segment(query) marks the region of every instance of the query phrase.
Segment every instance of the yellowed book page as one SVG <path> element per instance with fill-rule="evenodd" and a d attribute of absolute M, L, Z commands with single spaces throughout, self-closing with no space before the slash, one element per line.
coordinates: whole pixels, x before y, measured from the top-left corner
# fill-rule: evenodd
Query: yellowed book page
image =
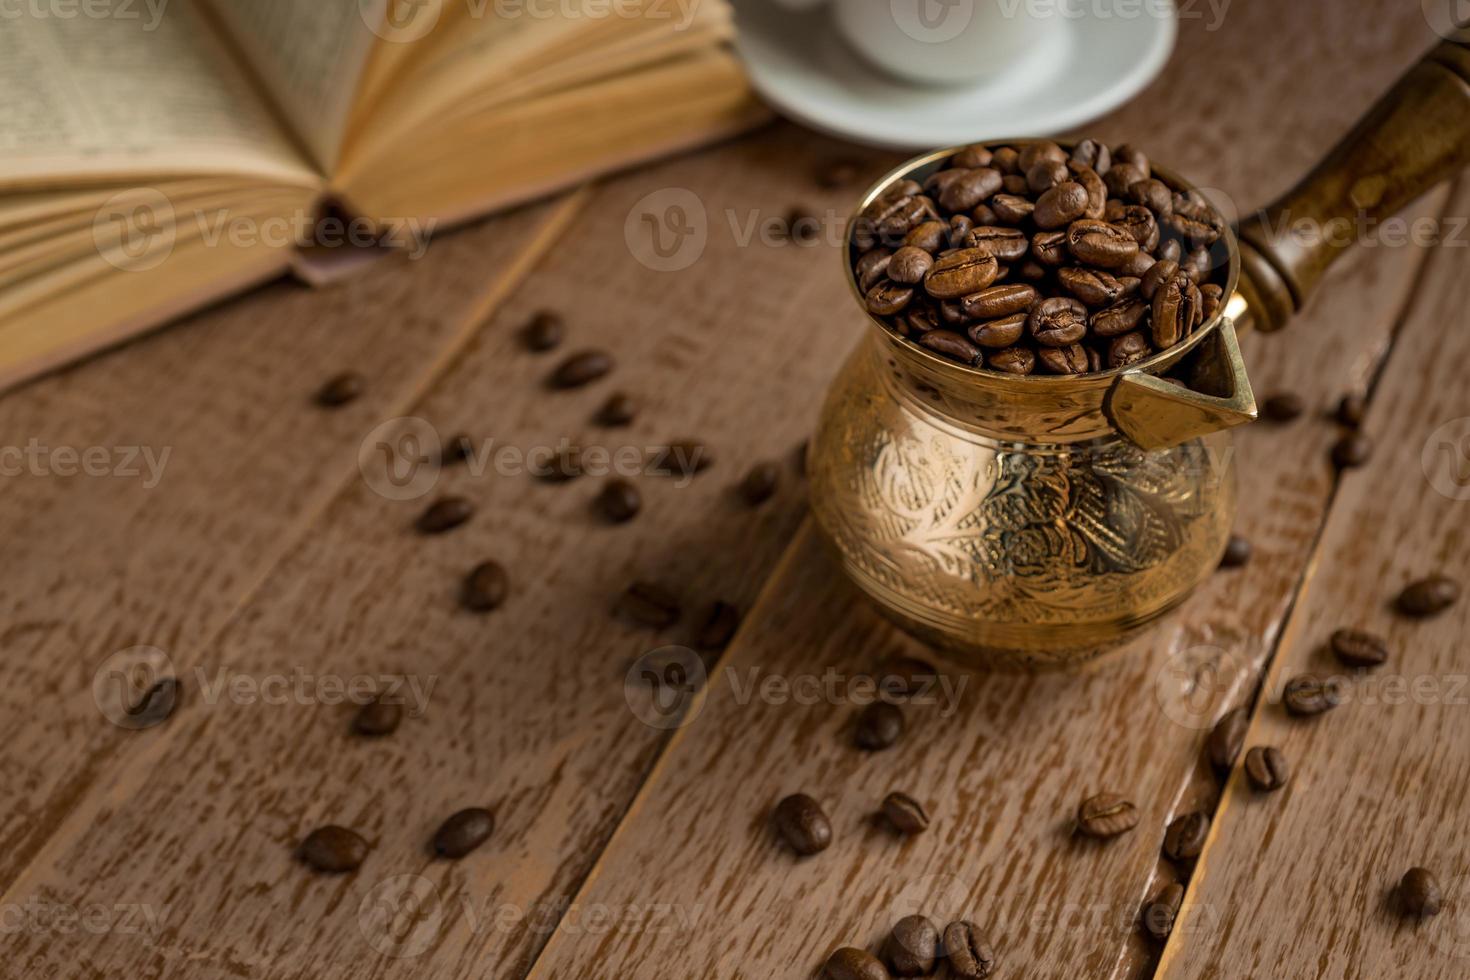
<path fill-rule="evenodd" d="M 172 0 L 144 17 L 57 16 L 61 5 L 25 4 L 0 22 L 0 191 L 139 175 L 246 174 L 301 186 L 320 185 L 321 177 L 294 145 L 192 0 Z"/>
<path fill-rule="evenodd" d="M 27 242 L 56 234 L 65 230 L 105 219 L 104 205 L 117 194 L 127 192 L 132 185 L 111 184 L 66 191 L 25 193 L 0 196 L 0 267 L 9 259 L 9 251 Z M 233 191 L 238 199 L 244 197 L 239 192 L 248 187 L 259 187 L 236 178 L 202 178 L 195 180 L 185 179 L 153 181 L 152 186 L 176 201 L 205 193 Z"/>
<path fill-rule="evenodd" d="M 322 172 L 329 173 L 335 164 L 364 68 L 383 28 L 387 0 L 207 0 L 224 28 L 241 50 L 255 75 Z"/>

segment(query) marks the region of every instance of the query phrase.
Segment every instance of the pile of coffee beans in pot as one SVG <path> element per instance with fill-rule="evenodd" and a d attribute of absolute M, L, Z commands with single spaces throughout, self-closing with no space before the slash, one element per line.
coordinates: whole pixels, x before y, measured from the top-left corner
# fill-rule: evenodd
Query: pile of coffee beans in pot
<path fill-rule="evenodd" d="M 1079 374 L 1127 366 L 1180 343 L 1212 316 L 1222 302 L 1228 258 L 1220 215 L 1198 193 L 1175 188 L 1153 174 L 1148 157 L 1128 144 L 1113 149 L 1088 138 L 1069 152 L 1050 140 L 1000 147 L 970 146 L 958 152 L 920 182 L 906 178 L 890 184 L 862 213 L 850 241 L 854 273 L 869 312 L 915 343 L 962 364 L 1013 374 Z"/>

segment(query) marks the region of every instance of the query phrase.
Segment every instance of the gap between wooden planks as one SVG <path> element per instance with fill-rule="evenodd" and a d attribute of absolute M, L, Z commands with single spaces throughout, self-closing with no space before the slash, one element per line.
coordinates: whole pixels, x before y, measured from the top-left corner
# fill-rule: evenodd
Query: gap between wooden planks
<path fill-rule="evenodd" d="M 1470 581 L 1465 521 L 1470 493 L 1464 474 L 1470 424 L 1470 389 L 1462 374 L 1470 349 L 1463 321 L 1470 294 L 1464 273 L 1466 241 L 1461 233 L 1434 251 L 1372 397 L 1366 428 L 1377 448 L 1367 467 L 1344 475 L 1305 585 L 1258 698 L 1247 745 L 1279 745 L 1292 763 L 1292 782 L 1276 795 L 1255 794 L 1237 770 L 1223 799 L 1179 924 L 1160 966 L 1161 977 L 1273 976 L 1461 978 L 1470 973 L 1470 750 L 1470 662 L 1463 649 L 1470 608 L 1465 600 L 1438 618 L 1418 622 L 1394 612 L 1391 601 L 1405 584 L 1434 572 Z M 1279 702 L 1286 681 L 1308 672 L 1344 679 L 1347 703 L 1318 719 L 1292 719 Z M 1441 916 L 1417 924 L 1398 917 L 1393 890 L 1403 872 L 1422 864 L 1437 873 L 1447 901 Z M 1326 650 L 1326 639 L 1339 627 L 1367 629 L 1386 637 L 1393 652 L 1387 664 L 1372 673 L 1347 670 Z M 1470 213 L 1470 183 L 1461 181 L 1445 213 L 1459 223 Z"/>

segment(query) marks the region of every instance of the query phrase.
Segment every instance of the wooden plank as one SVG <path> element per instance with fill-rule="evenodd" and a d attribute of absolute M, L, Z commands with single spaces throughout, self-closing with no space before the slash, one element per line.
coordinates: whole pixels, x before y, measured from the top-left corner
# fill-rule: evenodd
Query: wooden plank
<path fill-rule="evenodd" d="M 1160 969 L 1163 977 L 1284 976 L 1463 978 L 1470 970 L 1470 826 L 1464 803 L 1470 788 L 1470 741 L 1466 741 L 1470 692 L 1462 646 L 1470 618 L 1470 602 L 1463 600 L 1438 618 L 1419 622 L 1395 612 L 1392 600 L 1405 584 L 1435 572 L 1470 581 L 1470 553 L 1466 540 L 1465 436 L 1470 433 L 1470 393 L 1461 374 L 1470 342 L 1461 326 L 1470 291 L 1464 273 L 1466 240 L 1459 219 L 1443 227 L 1450 240 L 1433 251 L 1421 288 L 1372 398 L 1366 429 L 1377 448 L 1367 467 L 1344 477 L 1314 561 L 1315 571 L 1294 611 L 1256 710 L 1247 745 L 1279 745 L 1294 769 L 1289 786 L 1270 796 L 1253 793 L 1239 771 L 1229 784 L 1178 929 Z M 1292 719 L 1279 702 L 1286 681 L 1305 672 L 1343 679 L 1345 704 L 1316 719 Z M 1417 924 L 1397 915 L 1393 890 L 1403 873 L 1416 865 L 1434 870 L 1448 901 L 1440 917 Z M 1371 673 L 1348 671 L 1325 648 L 1331 633 L 1341 627 L 1367 629 L 1385 637 L 1393 653 L 1386 666 Z M 1470 186 L 1460 186 L 1445 214 L 1462 217 L 1470 206 Z"/>
<path fill-rule="evenodd" d="M 0 699 L 0 884 L 9 883 L 71 810 L 137 743 L 137 736 L 105 723 L 92 696 L 92 678 L 114 652 L 145 643 L 176 651 L 203 646 L 328 501 L 350 469 L 366 422 L 415 397 L 446 352 L 462 345 L 476 321 L 519 273 L 516 256 L 536 252 L 538 231 L 556 218 L 556 206 L 545 204 L 434 245 L 423 261 L 388 260 L 349 285 L 317 293 L 284 282 L 9 394 L 0 403 L 6 469 L 0 488 L 7 557 L 0 579 L 8 678 Z M 329 414 L 311 404 L 313 393 L 329 376 L 349 368 L 367 377 L 367 393 L 356 403 Z M 80 470 L 80 455 L 90 452 L 106 472 L 92 476 Z"/>
<path fill-rule="evenodd" d="M 1158 857 L 1165 827 L 1174 815 L 1214 805 L 1216 789 L 1198 762 L 1205 731 L 1218 714 L 1251 691 L 1272 650 L 1330 500 L 1334 480 L 1325 454 L 1336 434 L 1321 412 L 1372 374 L 1423 258 L 1417 250 L 1373 248 L 1355 252 L 1291 331 L 1250 341 L 1248 359 L 1261 394 L 1289 386 L 1305 394 L 1311 415 L 1291 427 L 1255 427 L 1237 440 L 1243 507 L 1238 526 L 1257 547 L 1247 569 L 1218 575 L 1174 615 L 1109 660 L 1080 676 L 981 677 L 941 668 L 952 689 L 967 683 L 956 711 L 935 704 L 909 713 L 910 731 L 899 748 L 868 758 L 850 747 L 854 700 L 840 696 L 802 705 L 750 696 L 752 678 L 871 677 L 893 652 L 927 655 L 860 604 L 805 533 L 716 675 L 695 722 L 679 732 L 575 902 L 583 909 L 672 908 L 683 927 L 657 931 L 623 928 L 595 937 L 571 928 L 554 936 L 532 976 L 811 976 L 832 948 L 850 944 L 876 949 L 894 919 L 920 910 L 942 921 L 965 915 L 982 924 L 998 948 L 1007 975 L 1133 977 L 1149 973 L 1152 953 L 1136 931 L 1138 907 L 1168 872 Z M 1187 22 L 1179 58 L 1140 102 L 1097 127 L 1109 139 L 1146 132 L 1159 157 L 1252 207 L 1286 187 L 1429 42 L 1416 12 L 1380 6 L 1236 4 L 1220 34 L 1207 36 Z M 798 862 L 774 839 L 767 816 L 779 797 L 800 790 L 818 796 L 834 819 L 836 843 L 816 858 Z M 1121 790 L 1141 805 L 1140 829 L 1105 846 L 1075 840 L 1070 817 L 1082 797 L 1106 789 Z M 900 788 L 933 807 L 935 824 L 927 834 L 900 842 L 870 820 L 883 796 Z M 1414 208 L 1411 218 L 1438 214 L 1442 193 Z"/>
<path fill-rule="evenodd" d="M 22 936 L 11 954 L 38 975 L 70 968 L 147 975 L 186 967 L 192 975 L 363 976 L 366 972 L 523 975 L 643 780 L 668 732 L 642 724 L 629 710 L 622 686 L 629 669 L 650 647 L 691 640 L 702 604 L 719 597 L 746 609 L 802 520 L 805 492 L 794 459 L 830 375 L 862 321 L 822 315 L 849 301 L 833 249 L 743 238 L 750 221 L 782 220 L 792 204 L 831 209 L 857 190 L 818 192 L 807 185 L 820 161 L 853 151 L 788 126 L 614 181 L 581 206 L 567 233 L 448 375 L 413 411 L 445 434 L 462 430 L 499 448 L 554 447 L 561 438 L 611 450 L 654 447 L 687 435 L 705 440 L 717 459 L 691 482 L 639 476 L 646 511 L 628 526 L 606 527 L 588 508 L 599 479 L 548 486 L 519 471 L 446 469 L 433 493 L 463 493 L 477 503 L 477 517 L 450 535 L 426 540 L 409 529 L 429 497 L 389 500 L 364 481 L 353 482 L 221 634 L 204 644 L 168 648 L 190 689 L 179 715 L 143 735 L 148 745 L 75 806 L 46 848 L 0 902 L 130 903 L 159 909 L 164 923 L 153 935 Z M 262 685 L 270 678 L 403 674 L 432 687 L 428 710 L 388 740 L 351 740 L 348 707 L 320 702 L 249 705 L 203 695 L 221 671 Z M 386 957 L 358 913 L 392 902 L 406 874 L 443 888 L 443 913 L 418 957 Z M 626 245 L 625 230 L 692 198 L 709 219 L 681 270 L 658 272 L 659 259 Z M 375 845 L 360 873 L 343 879 L 313 875 L 292 858 L 296 843 L 315 826 L 333 821 L 359 828 Z M 454 865 L 430 861 L 424 847 L 440 819 L 470 803 L 495 806 L 500 826 L 485 851 Z M 689 609 L 679 627 L 659 634 L 611 617 L 610 605 L 633 578 L 661 581 L 685 596 Z M 504 608 L 483 618 L 458 610 L 455 595 L 464 570 L 489 557 L 509 568 L 513 594 Z M 543 380 L 565 353 L 592 345 L 610 349 L 618 363 L 612 377 L 574 392 L 547 392 Z M 565 312 L 570 337 L 557 354 L 530 354 L 519 341 L 520 326 L 541 307 Z M 759 460 L 781 465 L 778 495 L 755 512 L 736 499 L 732 486 Z M 615 388 L 642 399 L 639 417 L 628 429 L 602 430 L 589 421 Z M 502 906 L 531 921 L 502 925 L 493 916 Z M 896 160 L 873 158 L 872 179 Z"/>

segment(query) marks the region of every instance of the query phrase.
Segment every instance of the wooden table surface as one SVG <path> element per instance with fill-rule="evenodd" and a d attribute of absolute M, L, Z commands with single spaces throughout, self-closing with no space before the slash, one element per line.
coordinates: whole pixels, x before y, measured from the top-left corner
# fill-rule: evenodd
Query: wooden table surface
<path fill-rule="evenodd" d="M 7 683 L 0 690 L 0 974 L 18 977 L 813 977 L 836 945 L 878 946 L 892 921 L 912 912 L 979 922 L 1000 954 L 999 978 L 1470 977 L 1470 687 L 1461 647 L 1470 601 L 1427 623 L 1397 617 L 1388 604 L 1403 583 L 1436 570 L 1468 578 L 1470 278 L 1466 276 L 1470 184 L 1436 189 L 1405 215 L 1443 240 L 1355 248 L 1288 332 L 1245 341 L 1256 392 L 1301 391 L 1309 409 L 1297 422 L 1244 429 L 1236 442 L 1249 566 L 1219 573 L 1167 620 L 1082 675 L 987 676 L 941 667 L 955 697 L 911 711 L 908 738 L 877 756 L 850 747 L 851 694 L 784 700 L 759 684 L 870 675 L 894 653 L 932 656 L 866 607 L 817 547 L 795 458 L 832 374 L 866 327 L 844 292 L 835 243 L 793 244 L 758 230 L 798 205 L 824 216 L 833 237 L 861 187 L 898 161 L 779 123 L 747 138 L 609 180 L 440 239 L 420 262 L 391 261 L 346 286 L 317 293 L 282 283 L 0 398 L 4 445 L 106 451 L 111 475 L 63 475 L 59 461 L 0 478 L 7 546 L 0 584 Z M 1139 98 L 1088 132 L 1138 143 L 1244 212 L 1283 192 L 1435 38 L 1414 2 L 1235 0 L 1218 21 L 1190 3 L 1170 66 Z M 599 479 L 552 485 L 492 466 L 447 468 L 423 497 L 364 476 L 358 453 L 403 434 L 404 416 L 520 451 L 567 440 L 612 449 L 702 438 L 716 462 L 690 482 L 640 477 L 646 508 L 632 524 L 609 527 L 589 510 Z M 661 722 L 624 680 L 649 650 L 692 641 L 701 607 L 720 598 L 746 615 L 678 726 Z M 1380 673 L 1349 679 L 1349 703 L 1314 721 L 1288 718 L 1277 692 L 1298 671 L 1333 669 L 1322 644 L 1339 625 L 1383 632 L 1394 654 Z M 157 648 L 185 688 L 167 723 L 136 732 L 108 723 L 93 682 L 137 647 Z M 1236 704 L 1253 710 L 1249 743 L 1281 745 L 1296 773 L 1284 792 L 1260 797 L 1236 774 L 1221 788 L 1200 757 L 1210 723 Z M 1174 936 L 1161 951 L 1138 932 L 1140 903 L 1181 872 L 1159 855 L 1171 817 L 1202 808 L 1215 816 Z M 426 705 L 389 739 L 358 739 L 331 683 L 387 675 L 418 683 Z M 819 857 L 797 861 L 771 835 L 768 808 L 793 791 L 811 792 L 833 816 L 837 840 Z M 1144 816 L 1135 832 L 1100 847 L 1077 841 L 1069 823 L 1079 798 L 1106 788 L 1129 794 Z M 298 840 L 326 822 L 357 828 L 373 845 L 357 873 L 323 877 L 292 859 Z M 611 617 L 611 603 L 632 578 L 663 582 L 686 599 L 682 625 L 656 632 Z M 1328 462 L 1334 403 L 1347 391 L 1367 394 L 1371 463 L 1338 479 Z M 432 859 L 425 842 L 449 812 L 490 805 L 499 823 L 488 845 L 458 863 Z M 643 217 L 694 200 L 705 230 L 662 270 L 652 267 Z M 1436 870 L 1448 902 L 1439 918 L 1407 925 L 1393 913 L 1391 886 L 1413 864 Z M 465 570 L 492 557 L 510 569 L 511 599 L 489 616 L 459 610 L 455 592 Z M 618 359 L 612 377 L 575 392 L 548 392 L 542 381 L 562 354 L 596 345 Z M 932 829 L 900 841 L 870 819 L 883 794 L 897 787 L 930 805 Z M 455 533 L 426 539 L 410 527 L 428 501 L 451 492 L 472 498 L 478 513 Z M 564 313 L 570 336 L 557 354 L 528 353 L 517 331 L 540 308 Z M 344 368 L 368 377 L 365 397 L 333 413 L 311 404 L 316 386 Z M 753 511 L 732 490 L 755 462 L 781 464 L 777 496 Z M 599 429 L 591 416 L 615 389 L 642 402 L 631 428 Z M 860 185 L 822 190 L 812 174 L 849 156 L 862 162 Z"/>

